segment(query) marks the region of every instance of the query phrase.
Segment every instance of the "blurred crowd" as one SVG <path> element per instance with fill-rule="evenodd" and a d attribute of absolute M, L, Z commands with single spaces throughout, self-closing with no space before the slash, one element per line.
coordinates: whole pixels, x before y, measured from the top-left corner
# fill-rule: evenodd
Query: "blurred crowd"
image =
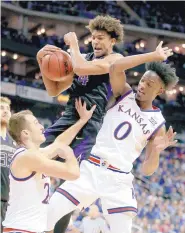
<path fill-rule="evenodd" d="M 135 193 L 138 203 L 138 215 L 134 220 L 133 229 L 133 233 L 185 233 L 185 214 L 184 210 L 185 202 L 185 179 L 184 175 L 185 169 L 185 148 L 175 147 L 162 153 L 160 159 L 160 164 L 158 170 L 150 177 L 143 177 L 140 172 L 140 168 L 144 155 L 141 156 L 136 162 L 134 166 L 133 173 L 136 178 L 134 182 Z M 109 232 L 109 227 L 106 221 L 102 216 L 101 201 L 97 200 L 91 207 L 86 209 L 81 212 L 78 210 L 74 212 L 72 220 L 68 230 L 69 232 L 80 233 L 84 233 L 88 232 L 85 228 L 87 222 L 93 219 L 94 225 L 95 226 L 101 225 L 100 230 L 107 226 L 107 233 Z M 57 179 L 52 178 L 52 184 L 51 195 L 53 193 L 60 183 L 61 182 Z"/>
<path fill-rule="evenodd" d="M 22 1 L 16 2 L 12 1 L 8 1 L 9 3 L 18 4 L 22 7 L 27 9 L 46 12 L 49 12 L 57 14 L 64 14 L 72 16 L 78 16 L 88 18 L 92 18 L 99 14 L 109 14 L 119 19 L 126 24 L 132 24 L 140 26 L 140 22 L 136 18 L 132 18 L 125 10 L 117 5 L 116 1 L 96 1 L 96 4 L 90 1 L 58 1 L 54 0 L 46 2 L 38 1 Z M 185 6 L 183 2 L 181 3 L 183 7 L 179 7 L 176 2 L 164 2 L 138 1 L 125 1 L 131 8 L 134 11 L 146 22 L 149 27 L 178 32 L 185 33 L 185 26 L 183 22 L 185 21 L 184 12 Z"/>
<path fill-rule="evenodd" d="M 19 1 L 17 4 L 18 4 L 22 7 L 31 10 L 46 12 L 48 12 L 56 14 L 63 14 L 71 16 L 75 16 L 87 18 L 93 18 L 98 15 L 101 14 L 109 14 L 119 19 L 124 23 L 137 25 L 139 26 L 140 25 L 139 21 L 134 18 L 133 18 L 123 9 L 119 7 L 115 1 L 96 1 L 95 3 L 90 1 L 58 1 L 52 0 L 54 1 L 41 2 L 43 1 Z M 13 5 L 17 3 L 15 3 L 12 1 Z"/>
<path fill-rule="evenodd" d="M 178 32 L 185 33 L 185 18 L 184 14 L 185 4 L 184 2 L 180 2 L 181 6 L 180 8 L 177 2 L 171 1 L 172 2 L 166 1 L 168 2 L 162 1 L 164 2 L 158 1 L 126 1 L 127 4 L 143 19 L 144 19 L 148 26 L 152 28 L 156 28 L 166 30 Z"/>
<path fill-rule="evenodd" d="M 30 76 L 24 76 L 16 74 L 15 74 L 9 70 L 9 66 L 6 64 L 5 64 L 1 66 L 1 81 L 2 81 L 10 83 L 14 83 L 18 85 L 27 86 L 36 88 L 41 89 L 45 89 L 45 87 L 39 73 L 35 73 L 35 79 L 33 76 L 29 77 Z"/>

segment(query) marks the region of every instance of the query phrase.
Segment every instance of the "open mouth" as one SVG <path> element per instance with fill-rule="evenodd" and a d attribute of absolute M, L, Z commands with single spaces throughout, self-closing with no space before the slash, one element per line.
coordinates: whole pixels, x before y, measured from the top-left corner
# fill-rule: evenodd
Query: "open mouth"
<path fill-rule="evenodd" d="M 103 50 L 100 48 L 96 48 L 95 46 L 94 51 L 95 52 L 99 52 Z"/>

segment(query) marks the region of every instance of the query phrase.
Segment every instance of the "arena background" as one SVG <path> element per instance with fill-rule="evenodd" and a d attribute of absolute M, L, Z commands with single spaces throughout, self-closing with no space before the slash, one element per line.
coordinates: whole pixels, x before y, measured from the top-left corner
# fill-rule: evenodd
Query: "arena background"
<path fill-rule="evenodd" d="M 16 112 L 24 109 L 30 109 L 43 123 L 46 127 L 52 124 L 62 113 L 68 97 L 66 93 L 62 93 L 56 98 L 49 97 L 46 92 L 40 75 L 38 65 L 35 58 L 38 50 L 47 44 L 55 45 L 69 52 L 63 41 L 64 34 L 70 31 L 75 31 L 79 40 L 81 52 L 85 53 L 92 51 L 91 44 L 91 39 L 89 33 L 84 26 L 87 25 L 89 20 L 97 15 L 101 15 L 108 14 L 121 20 L 125 27 L 125 36 L 124 43 L 118 45 L 114 50 L 121 53 L 125 56 L 142 53 L 154 50 L 158 42 L 163 40 L 165 45 L 173 49 L 174 55 L 166 61 L 171 64 L 176 68 L 180 81 L 178 85 L 172 90 L 167 92 L 156 100 L 154 104 L 161 108 L 164 115 L 167 121 L 167 128 L 171 125 L 178 133 L 177 137 L 178 141 L 176 146 L 168 149 L 161 155 L 160 162 L 160 166 L 156 173 L 150 177 L 145 177 L 140 174 L 140 165 L 143 158 L 142 156 L 136 161 L 133 172 L 136 177 L 134 184 L 136 196 L 138 200 L 138 217 L 134 219 L 133 233 L 185 233 L 185 179 L 184 175 L 185 169 L 185 13 L 185 2 L 180 2 L 124 1 L 82 1 L 8 1 L 1 1 L 1 94 L 10 98 L 12 102 L 12 112 Z M 81 213 L 77 210 L 73 216 L 73 222 L 67 231 L 72 232 L 83 232 L 83 223 L 82 219 L 89 215 L 93 214 L 97 216 L 101 216 L 101 209 L 100 200 L 95 203 L 98 207 L 100 212 L 86 210 Z M 135 89 L 144 71 L 143 65 L 127 71 L 128 81 L 132 86 Z M 52 188 L 52 193 L 61 181 L 52 178 Z"/>

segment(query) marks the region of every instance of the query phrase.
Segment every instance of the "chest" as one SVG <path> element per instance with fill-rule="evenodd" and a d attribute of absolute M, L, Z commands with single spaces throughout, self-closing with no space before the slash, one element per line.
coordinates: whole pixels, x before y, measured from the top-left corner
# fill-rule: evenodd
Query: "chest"
<path fill-rule="evenodd" d="M 150 136 L 161 123 L 162 119 L 159 112 L 158 113 L 150 111 L 151 112 L 145 112 L 141 110 L 140 109 L 135 103 L 130 103 L 126 101 L 124 103 L 120 103 L 110 112 L 109 121 L 113 120 L 114 118 L 114 128 L 116 127 L 119 131 L 121 130 L 132 131 L 132 133 L 135 137 L 140 138 L 138 137 L 143 137 L 146 139 Z"/>

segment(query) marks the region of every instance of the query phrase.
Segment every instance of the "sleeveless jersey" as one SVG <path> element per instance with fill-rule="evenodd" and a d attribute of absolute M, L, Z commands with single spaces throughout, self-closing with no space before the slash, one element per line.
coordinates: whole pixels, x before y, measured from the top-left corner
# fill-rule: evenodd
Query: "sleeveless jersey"
<path fill-rule="evenodd" d="M 75 107 L 75 98 L 77 98 L 81 97 L 82 101 L 85 101 L 87 104 L 87 109 L 89 109 L 94 105 L 96 105 L 96 108 L 91 119 L 96 121 L 101 122 L 105 114 L 106 108 L 108 101 L 109 98 L 112 94 L 109 81 L 109 74 L 107 73 L 108 74 L 96 75 L 88 75 L 82 76 L 74 75 L 74 79 L 72 85 L 67 91 L 70 97 L 65 109 L 64 115 L 58 120 L 57 120 L 55 124 L 51 126 L 45 131 L 50 132 L 60 131 L 61 126 L 63 129 L 64 120 L 66 123 L 64 124 L 74 124 L 79 118 L 78 114 Z M 86 60 L 91 61 L 95 58 L 93 53 L 90 53 L 85 56 Z M 98 59 L 102 59 L 104 57 L 102 57 Z"/>
<path fill-rule="evenodd" d="M 1 160 L 0 158 L 1 164 L 1 170 L 0 168 L 1 174 L 1 200 L 4 201 L 8 201 L 9 195 L 9 166 L 11 162 L 13 155 L 16 149 L 16 144 L 12 139 L 8 133 L 7 133 L 6 137 L 4 140 L 1 136 L 1 149 L 0 147 L 1 155 L 0 153 Z"/>
<path fill-rule="evenodd" d="M 137 104 L 135 99 L 135 95 L 131 89 L 126 94 L 122 96 L 114 106 L 108 110 L 101 128 L 96 139 L 96 143 L 91 152 L 92 155 L 95 155 L 103 159 L 107 160 L 108 163 L 115 167 L 116 167 L 125 172 L 130 172 L 133 166 L 133 162 L 137 159 L 149 140 L 165 122 L 165 121 L 161 113 L 160 109 L 156 108 L 152 110 L 142 110 Z"/>
<path fill-rule="evenodd" d="M 29 231 L 34 232 L 42 232 L 46 230 L 47 218 L 47 207 L 49 197 L 50 179 L 44 175 L 34 172 L 29 176 L 25 178 L 17 178 L 12 174 L 11 169 L 10 165 L 10 190 L 9 205 L 6 213 L 6 217 L 2 225 L 7 228 L 12 228 Z M 22 152 L 26 150 L 25 148 L 18 148 L 15 153 L 12 161 Z"/>

